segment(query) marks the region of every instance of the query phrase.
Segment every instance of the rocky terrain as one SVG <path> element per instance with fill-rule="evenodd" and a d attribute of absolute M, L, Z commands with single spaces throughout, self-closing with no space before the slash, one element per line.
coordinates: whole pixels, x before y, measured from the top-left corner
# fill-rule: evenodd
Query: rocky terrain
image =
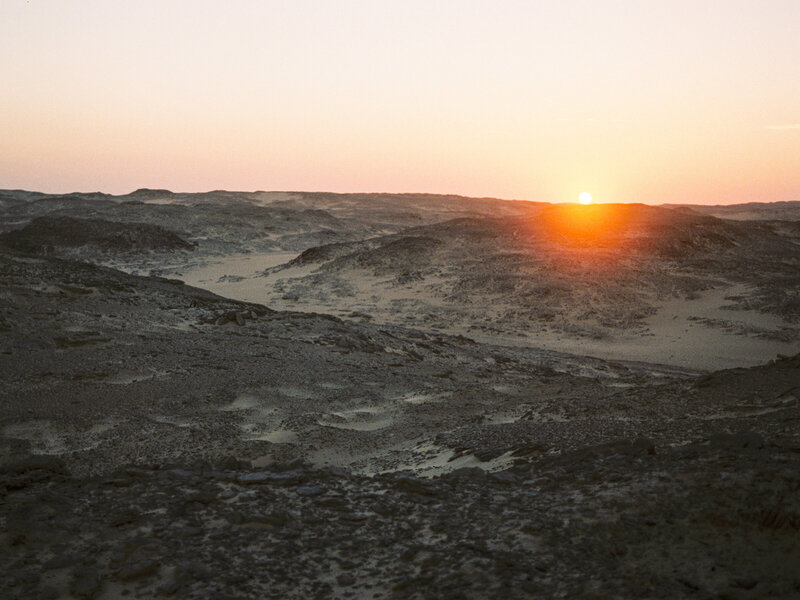
<path fill-rule="evenodd" d="M 17 229 L 40 216 L 86 218 L 98 218 L 116 222 L 157 225 L 173 231 L 196 245 L 201 253 L 224 254 L 234 252 L 276 250 L 304 250 L 311 246 L 340 241 L 351 241 L 398 231 L 408 226 L 428 224 L 448 218 L 497 214 L 524 214 L 534 203 L 465 198 L 453 196 L 398 194 L 344 194 L 217 191 L 199 194 L 184 194 L 161 190 L 142 189 L 123 196 L 114 196 L 100 193 L 53 195 L 13 190 L 0 191 L 0 232 Z"/>
<path fill-rule="evenodd" d="M 104 253 L 116 254 L 123 253 L 171 252 L 178 250 L 190 250 L 194 247 L 173 232 L 156 225 L 138 223 L 134 224 L 111 222 L 100 219 L 86 219 L 63 216 L 45 216 L 35 218 L 23 228 L 0 234 L 0 245 L 30 253 L 43 254 L 69 255 L 75 258 L 95 259 Z"/>
<path fill-rule="evenodd" d="M 456 219 L 357 242 L 332 244 L 308 249 L 291 262 L 266 270 L 265 285 L 272 285 L 269 303 L 341 314 L 353 308 L 383 322 L 418 323 L 444 331 L 481 337 L 555 348 L 563 347 L 563 337 L 602 342 L 654 334 L 652 320 L 666 302 L 702 299 L 721 292 L 721 302 L 699 309 L 690 319 L 714 327 L 747 330 L 754 336 L 789 343 L 779 350 L 789 352 L 800 350 L 795 342 L 800 338 L 800 222 L 735 222 L 685 211 L 639 205 L 538 207 L 525 217 Z M 748 310 L 777 317 L 770 322 L 751 320 Z M 604 354 L 600 344 L 594 344 L 592 353 Z"/>
<path fill-rule="evenodd" d="M 754 202 L 731 205 L 711 205 L 707 206 L 691 205 L 669 205 L 688 209 L 703 214 L 712 215 L 722 218 L 738 220 L 796 221 L 800 220 L 800 201 L 785 201 L 783 202 Z"/>
<path fill-rule="evenodd" d="M 3 229 L 0 256 L 0 597 L 39 598 L 614 598 L 650 597 L 791 598 L 800 595 L 800 347 L 788 337 L 786 356 L 763 355 L 760 336 L 796 331 L 797 255 L 796 222 L 760 221 L 744 224 L 681 210 L 632 207 L 599 229 L 564 218 L 572 208 L 500 203 L 492 217 L 492 200 L 415 197 L 377 199 L 375 213 L 358 214 L 363 198 L 321 194 L 181 195 L 151 189 L 125 197 L 90 195 L 55 197 L 17 191 L 0 194 Z M 657 298 L 671 298 L 684 307 L 710 291 L 735 314 L 762 314 L 764 326 L 691 321 L 749 349 L 752 366 L 710 370 L 701 365 L 595 358 L 508 337 L 510 322 L 539 324 L 542 310 L 554 312 L 548 326 L 566 327 L 565 310 L 596 312 L 574 320 L 574 336 L 586 336 L 590 325 L 616 339 L 629 328 L 644 336 Z M 225 251 L 254 254 L 267 244 L 296 256 L 250 280 L 269 290 L 269 304 L 226 298 L 176 278 Z M 464 332 L 443 325 L 447 316 L 481 326 Z M 270 242 L 257 237 L 267 222 L 276 228 Z M 508 320 L 490 321 L 504 302 Z M 322 244 L 327 229 L 339 240 Z"/>

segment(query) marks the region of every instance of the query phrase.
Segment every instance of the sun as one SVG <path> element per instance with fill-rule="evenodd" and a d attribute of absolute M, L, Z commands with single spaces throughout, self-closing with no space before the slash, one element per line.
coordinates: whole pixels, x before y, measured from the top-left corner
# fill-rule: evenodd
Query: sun
<path fill-rule="evenodd" d="M 592 196 L 588 192 L 584 192 L 579 195 L 579 200 L 580 204 L 587 205 L 592 203 Z"/>

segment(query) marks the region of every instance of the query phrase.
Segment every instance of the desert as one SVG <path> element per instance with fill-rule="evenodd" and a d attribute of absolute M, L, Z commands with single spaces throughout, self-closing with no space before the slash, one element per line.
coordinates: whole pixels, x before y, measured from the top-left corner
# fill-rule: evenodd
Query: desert
<path fill-rule="evenodd" d="M 262 598 L 791 597 L 799 593 L 800 464 L 800 203 L 771 214 L 766 204 L 747 222 L 684 207 L 555 205 L 439 196 L 215 192 L 195 195 L 143 189 L 128 195 L 0 192 L 0 275 L 2 282 L 0 372 L 3 595 L 36 598 L 199 597 Z M 602 213 L 608 221 L 600 231 L 577 219 L 580 208 Z"/>
<path fill-rule="evenodd" d="M 800 1 L 741 0 L 435 0 L 203 0 L 1 0 L 0 16 L 0 600 L 725 600 L 800 600 Z"/>

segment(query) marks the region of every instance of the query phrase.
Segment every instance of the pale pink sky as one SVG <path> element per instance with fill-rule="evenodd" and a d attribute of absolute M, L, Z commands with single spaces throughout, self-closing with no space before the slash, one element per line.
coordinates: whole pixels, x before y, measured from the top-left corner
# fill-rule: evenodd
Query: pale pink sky
<path fill-rule="evenodd" d="M 183 192 L 215 189 L 428 192 L 572 202 L 585 189 L 599 201 L 730 203 L 800 199 L 800 0 L 723 1 L 376 1 L 76 1 L 2 0 L 0 10 L 0 188 L 124 193 L 139 187 L 163 187 Z"/>

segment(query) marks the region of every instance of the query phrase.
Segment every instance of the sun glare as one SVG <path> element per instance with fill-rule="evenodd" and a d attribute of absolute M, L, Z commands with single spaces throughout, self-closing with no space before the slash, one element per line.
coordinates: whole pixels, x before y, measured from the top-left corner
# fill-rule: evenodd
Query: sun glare
<path fill-rule="evenodd" d="M 579 195 L 579 200 L 580 204 L 587 205 L 592 203 L 592 196 L 588 192 L 584 192 Z"/>

